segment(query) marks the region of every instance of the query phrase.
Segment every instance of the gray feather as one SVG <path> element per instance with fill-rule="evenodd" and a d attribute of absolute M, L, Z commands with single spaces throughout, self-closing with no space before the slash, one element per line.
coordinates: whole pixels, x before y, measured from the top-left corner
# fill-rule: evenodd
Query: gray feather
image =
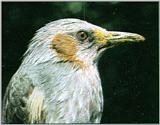
<path fill-rule="evenodd" d="M 76 32 L 81 29 L 90 30 L 93 28 L 101 28 L 92 24 L 76 19 L 65 19 L 52 22 L 48 24 L 39 30 L 37 32 L 31 43 L 29 45 L 28 49 L 24 55 L 24 58 L 21 65 L 18 70 L 12 78 L 10 82 L 5 95 L 3 108 L 4 118 L 4 122 L 9 123 L 17 123 L 18 121 L 21 123 L 93 123 L 99 123 L 102 115 L 103 100 L 101 84 L 97 67 L 97 63 L 93 63 L 93 60 L 96 58 L 97 54 L 94 47 L 89 50 L 86 50 L 85 44 L 80 47 L 78 53 L 77 51 L 77 56 L 87 62 L 88 62 L 89 66 L 85 70 L 78 67 L 74 65 L 70 62 L 64 62 L 60 63 L 62 60 L 58 58 L 55 50 L 48 49 L 54 35 L 58 32 L 66 32 L 64 33 Z M 37 110 L 32 108 L 37 105 Z M 38 99 L 38 103 L 41 104 L 35 104 Z"/>

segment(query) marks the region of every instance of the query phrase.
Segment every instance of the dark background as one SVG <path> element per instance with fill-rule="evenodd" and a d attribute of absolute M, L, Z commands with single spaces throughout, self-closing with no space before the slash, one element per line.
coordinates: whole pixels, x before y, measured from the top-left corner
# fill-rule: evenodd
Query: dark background
<path fill-rule="evenodd" d="M 2 2 L 2 96 L 3 96 L 7 85 L 11 77 L 18 68 L 21 63 L 22 55 L 26 51 L 29 41 L 33 36 L 36 30 L 37 30 L 45 24 L 51 21 L 63 18 L 75 18 L 84 19 L 92 23 L 100 26 L 109 30 L 125 31 L 142 34 L 147 40 L 143 43 L 139 43 L 122 45 L 113 49 L 107 50 L 100 60 L 99 67 L 104 94 L 104 110 L 101 123 L 159 123 L 159 96 L 158 92 L 159 84 L 159 78 L 158 71 L 159 73 L 158 58 L 158 33 L 158 2 L 86 2 L 36 2 L 23 2 L 19 3 L 13 2 Z"/>

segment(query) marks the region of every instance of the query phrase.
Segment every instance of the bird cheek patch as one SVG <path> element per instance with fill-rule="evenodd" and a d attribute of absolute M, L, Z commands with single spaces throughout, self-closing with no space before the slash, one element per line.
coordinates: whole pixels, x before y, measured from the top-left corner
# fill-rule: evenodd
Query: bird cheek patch
<path fill-rule="evenodd" d="M 54 36 L 52 43 L 52 48 L 56 50 L 57 52 L 58 53 L 65 56 L 72 56 L 76 55 L 77 49 L 77 41 L 70 36 L 68 35 L 60 34 L 58 34 Z"/>
<path fill-rule="evenodd" d="M 52 41 L 51 48 L 56 50 L 56 53 L 57 51 L 59 57 L 64 61 L 67 61 L 72 62 L 77 65 L 80 65 L 82 68 L 84 64 L 84 62 L 82 61 L 76 56 L 78 44 L 78 41 L 69 35 L 63 34 L 58 33 L 58 34 L 55 35 Z"/>

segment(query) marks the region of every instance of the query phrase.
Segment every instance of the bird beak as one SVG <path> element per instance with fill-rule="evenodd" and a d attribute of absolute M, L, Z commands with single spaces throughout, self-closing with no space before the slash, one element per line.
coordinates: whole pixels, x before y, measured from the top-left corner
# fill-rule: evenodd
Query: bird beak
<path fill-rule="evenodd" d="M 137 42 L 144 41 L 145 39 L 144 37 L 138 34 L 134 33 L 123 32 L 111 31 L 105 31 L 97 30 L 96 28 L 95 33 L 95 37 L 97 38 L 96 42 L 97 40 L 97 44 L 98 42 L 100 46 L 99 46 L 98 50 L 104 49 L 112 47 L 116 45 L 118 45 L 122 43 L 129 42 Z"/>
<path fill-rule="evenodd" d="M 120 32 L 112 31 L 108 31 L 106 37 L 106 43 L 110 43 L 113 44 L 127 42 L 125 41 L 132 42 L 138 42 L 143 41 L 146 39 L 144 37 L 138 34 L 125 32 Z"/>

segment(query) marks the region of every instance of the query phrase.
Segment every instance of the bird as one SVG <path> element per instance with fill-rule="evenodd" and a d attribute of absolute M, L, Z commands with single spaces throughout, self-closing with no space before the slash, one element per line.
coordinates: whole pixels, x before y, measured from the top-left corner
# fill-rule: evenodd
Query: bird
<path fill-rule="evenodd" d="M 107 50 L 123 43 L 131 42 L 132 43 L 146 40 L 143 36 L 136 33 L 123 32 L 119 31 L 109 31 L 101 27 L 80 19 L 72 18 L 66 18 L 53 21 L 47 24 L 38 30 L 36 32 L 34 36 L 31 40 L 25 53 L 24 53 L 22 62 L 15 74 L 12 77 L 7 87 L 3 100 L 2 119 L 4 123 L 75 123 L 100 123 L 103 112 L 103 107 L 104 103 L 102 87 L 100 76 L 98 70 L 98 63 L 100 58 L 103 54 Z"/>

